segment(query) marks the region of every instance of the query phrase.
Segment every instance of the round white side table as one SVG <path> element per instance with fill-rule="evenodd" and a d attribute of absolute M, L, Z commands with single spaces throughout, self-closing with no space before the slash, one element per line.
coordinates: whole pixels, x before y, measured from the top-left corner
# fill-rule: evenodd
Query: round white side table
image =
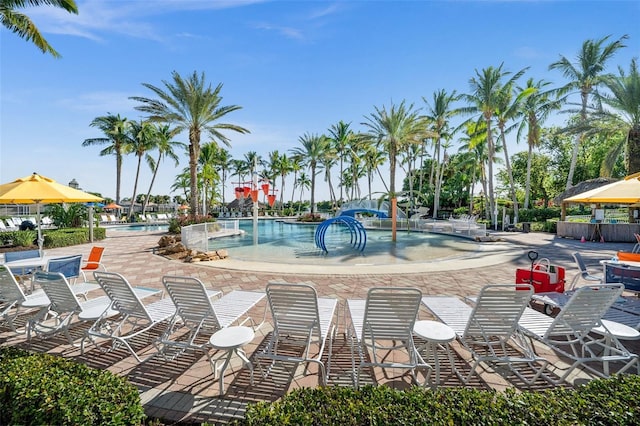
<path fill-rule="evenodd" d="M 640 331 L 624 324 L 604 319 L 601 319 L 602 326 L 597 327 L 592 329 L 592 331 L 603 336 L 605 340 L 605 344 L 608 348 L 611 344 L 611 336 L 621 340 L 635 340 L 640 338 Z M 603 369 L 605 374 L 609 376 L 609 362 L 604 362 Z M 610 353 L 608 349 L 606 355 Z"/>
<path fill-rule="evenodd" d="M 436 375 L 435 380 L 435 385 L 440 384 L 440 365 L 438 353 L 438 348 L 442 348 L 446 353 L 452 368 L 455 369 L 455 365 L 450 352 L 449 343 L 455 340 L 456 336 L 455 331 L 450 327 L 440 322 L 428 320 L 415 321 L 413 333 L 426 341 L 426 348 L 431 356 L 432 355 L 434 362 L 434 367 Z"/>
<path fill-rule="evenodd" d="M 254 338 L 255 334 L 252 328 L 244 326 L 233 326 L 231 327 L 223 328 L 212 335 L 209 342 L 214 349 L 218 350 L 225 351 L 226 355 L 212 361 L 212 369 L 215 377 L 218 369 L 217 362 L 224 358 L 224 362 L 221 367 L 219 382 L 220 394 L 224 394 L 224 373 L 227 368 L 234 353 L 238 355 L 242 360 L 244 364 L 249 367 L 251 379 L 251 384 L 253 384 L 253 367 L 242 348 L 245 345 L 251 342 Z"/>

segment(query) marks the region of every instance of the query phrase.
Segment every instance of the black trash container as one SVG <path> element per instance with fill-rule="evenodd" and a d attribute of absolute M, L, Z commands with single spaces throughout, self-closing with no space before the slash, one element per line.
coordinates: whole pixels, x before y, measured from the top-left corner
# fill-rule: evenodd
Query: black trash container
<path fill-rule="evenodd" d="M 524 233 L 529 233 L 530 231 L 530 223 L 528 222 L 523 222 L 522 225 L 522 229 Z"/>
<path fill-rule="evenodd" d="M 35 230 L 36 227 L 34 223 L 28 220 L 24 220 L 26 221 L 22 221 L 19 227 L 19 228 L 21 231 L 28 230 Z"/>

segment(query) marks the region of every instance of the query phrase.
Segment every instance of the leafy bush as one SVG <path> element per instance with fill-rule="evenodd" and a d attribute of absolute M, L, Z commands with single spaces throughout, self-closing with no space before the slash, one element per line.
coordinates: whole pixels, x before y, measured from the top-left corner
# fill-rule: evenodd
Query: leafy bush
<path fill-rule="evenodd" d="M 34 354 L 13 348 L 0 348 L 0 424 L 113 425 L 140 425 L 145 417 L 137 388 L 122 378 L 108 371 L 93 369 L 76 362 L 47 354 Z"/>
<path fill-rule="evenodd" d="M 260 402 L 247 408 L 244 423 L 251 426 L 282 425 L 337 425 L 344 426 L 367 425 L 478 424 L 495 425 L 502 424 L 543 425 L 637 425 L 640 421 L 640 377 L 633 375 L 623 375 L 605 379 L 592 381 L 586 385 L 573 389 L 559 387 L 542 391 L 520 392 L 510 389 L 504 392 L 466 388 L 444 388 L 433 390 L 416 387 L 403 391 L 395 390 L 385 386 L 374 387 L 366 386 L 358 390 L 348 387 L 303 388 L 293 391 L 277 402 Z"/>
<path fill-rule="evenodd" d="M 23 247 L 30 247 L 37 243 L 37 231 L 27 230 L 22 231 L 14 231 L 12 239 L 15 245 Z"/>
<path fill-rule="evenodd" d="M 63 204 L 51 204 L 46 206 L 45 214 L 50 217 L 58 228 L 64 228 L 79 227 L 87 216 L 87 207 L 80 203 L 73 203 L 66 206 Z"/>
<path fill-rule="evenodd" d="M 66 247 L 71 245 L 84 244 L 89 242 L 89 228 L 67 228 L 65 229 L 42 229 L 44 243 L 43 244 L 44 248 L 49 248 Z M 11 242 L 14 245 L 20 247 L 31 247 L 37 244 L 37 231 L 13 231 L 3 232 L 0 236 L 3 243 Z M 105 228 L 94 228 L 94 240 L 103 240 L 106 236 L 106 232 Z"/>
<path fill-rule="evenodd" d="M 75 245 L 89 243 L 89 228 L 66 228 L 62 229 L 43 230 L 44 240 L 44 248 L 50 248 L 65 247 Z M 106 236 L 106 232 L 105 228 L 96 227 L 93 232 L 94 240 L 103 240 Z"/>
<path fill-rule="evenodd" d="M 548 219 L 560 218 L 561 214 L 561 211 L 559 207 L 552 207 L 548 208 L 521 209 L 520 208 L 518 222 L 542 222 Z M 513 217 L 513 210 L 508 213 Z"/>

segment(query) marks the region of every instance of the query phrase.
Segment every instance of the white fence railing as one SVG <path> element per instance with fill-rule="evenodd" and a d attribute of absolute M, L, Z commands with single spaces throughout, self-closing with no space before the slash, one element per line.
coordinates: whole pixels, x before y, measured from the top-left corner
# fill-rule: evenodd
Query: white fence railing
<path fill-rule="evenodd" d="M 222 220 L 222 221 L 202 223 L 182 227 L 181 232 L 181 237 L 182 243 L 186 248 L 191 250 L 208 251 L 209 243 L 209 239 L 238 234 L 242 232 L 239 228 L 239 220 Z"/>
<path fill-rule="evenodd" d="M 628 223 L 629 218 L 627 213 L 622 213 L 615 211 L 610 212 L 606 211 L 605 212 L 604 220 L 600 223 Z M 570 222 L 585 222 L 587 223 L 592 221 L 592 215 L 567 215 L 565 221 Z"/>
<path fill-rule="evenodd" d="M 472 221 L 459 220 L 407 219 L 397 219 L 397 229 L 418 231 L 422 231 L 463 236 L 474 238 L 477 236 L 486 236 L 486 225 Z M 374 229 L 392 229 L 392 219 L 369 218 L 365 218 L 360 220 L 365 228 Z"/>

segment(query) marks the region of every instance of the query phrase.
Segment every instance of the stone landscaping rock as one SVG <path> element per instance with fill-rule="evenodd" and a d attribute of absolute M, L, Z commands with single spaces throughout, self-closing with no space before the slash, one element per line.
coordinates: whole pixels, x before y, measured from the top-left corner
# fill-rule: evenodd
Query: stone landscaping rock
<path fill-rule="evenodd" d="M 156 253 L 167 258 L 174 260 L 182 260 L 187 263 L 191 263 L 205 261 L 211 261 L 224 259 L 228 257 L 228 253 L 227 250 L 223 249 L 215 251 L 205 252 L 194 250 L 188 250 L 180 241 L 180 237 L 168 236 L 163 236 L 158 243 L 159 247 Z"/>

